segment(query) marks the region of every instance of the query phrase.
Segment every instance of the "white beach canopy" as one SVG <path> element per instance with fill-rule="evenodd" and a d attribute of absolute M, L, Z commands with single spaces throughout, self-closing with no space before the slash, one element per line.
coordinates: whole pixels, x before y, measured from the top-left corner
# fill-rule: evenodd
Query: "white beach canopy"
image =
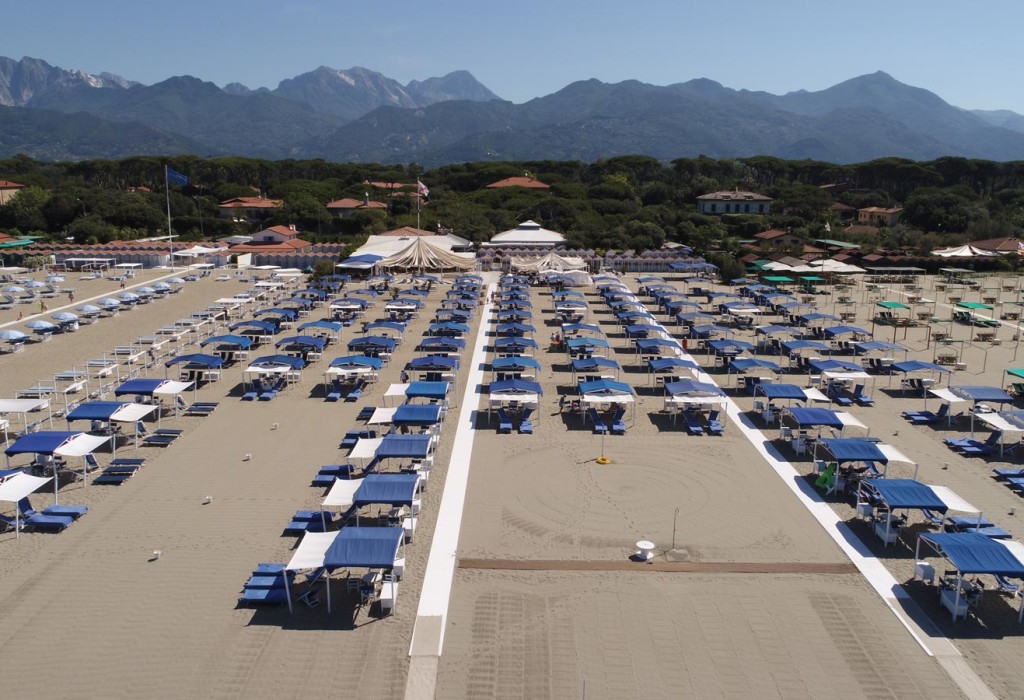
<path fill-rule="evenodd" d="M 380 268 L 426 269 L 439 270 L 448 269 L 470 269 L 475 267 L 476 262 L 474 254 L 460 254 L 431 243 L 426 237 L 417 237 L 406 247 L 394 254 L 384 258 L 375 264 Z"/>
<path fill-rule="evenodd" d="M 538 271 L 552 270 L 557 271 L 582 270 L 587 268 L 587 263 L 583 258 L 563 256 L 553 251 L 542 256 L 530 258 L 522 257 L 513 257 L 510 262 L 513 269 L 524 271 Z"/>
<path fill-rule="evenodd" d="M 36 477 L 26 473 L 18 473 L 0 482 L 0 501 L 16 503 L 39 489 L 53 479 L 53 477 Z M 20 527 L 20 509 L 16 509 L 15 516 L 15 523 L 16 539 L 19 535 Z"/>

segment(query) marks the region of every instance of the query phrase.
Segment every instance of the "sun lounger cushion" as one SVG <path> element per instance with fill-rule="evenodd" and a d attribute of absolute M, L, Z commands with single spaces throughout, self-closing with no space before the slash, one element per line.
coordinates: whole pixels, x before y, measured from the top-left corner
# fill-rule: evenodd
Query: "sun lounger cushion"
<path fill-rule="evenodd" d="M 122 474 L 112 473 L 104 473 L 94 479 L 92 483 L 95 485 L 121 485 L 133 476 L 133 474 L 127 473 Z"/>
<path fill-rule="evenodd" d="M 114 458 L 109 464 L 109 466 L 135 466 L 139 467 L 143 466 L 146 460 L 145 458 Z"/>
<path fill-rule="evenodd" d="M 46 508 L 42 511 L 43 515 L 54 516 L 64 516 L 76 519 L 85 514 L 88 510 L 88 506 L 82 505 L 54 505 Z"/>
<path fill-rule="evenodd" d="M 141 440 L 144 444 L 160 446 L 168 446 L 176 440 L 176 436 L 152 435 L 148 435 Z"/>
<path fill-rule="evenodd" d="M 239 604 L 246 605 L 274 604 L 279 605 L 287 602 L 287 596 L 284 588 L 248 588 L 243 590 L 242 594 L 239 598 Z"/>
<path fill-rule="evenodd" d="M 255 391 L 250 391 L 243 394 L 244 395 L 240 398 L 244 401 L 253 401 L 257 399 L 259 395 L 259 393 Z"/>
<path fill-rule="evenodd" d="M 26 526 L 33 529 L 44 530 L 59 531 L 66 528 L 74 522 L 74 518 L 69 516 L 55 515 L 47 515 L 40 513 L 35 513 L 25 519 Z"/>

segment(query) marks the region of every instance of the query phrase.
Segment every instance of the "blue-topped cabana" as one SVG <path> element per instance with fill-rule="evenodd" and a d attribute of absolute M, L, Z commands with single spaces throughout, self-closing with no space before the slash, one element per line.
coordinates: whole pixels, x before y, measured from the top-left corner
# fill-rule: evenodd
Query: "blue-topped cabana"
<path fill-rule="evenodd" d="M 494 349 L 496 353 L 503 354 L 518 355 L 530 350 L 535 350 L 539 347 L 535 339 L 523 337 L 512 336 L 496 338 L 494 342 Z"/>
<path fill-rule="evenodd" d="M 362 379 L 373 382 L 378 379 L 383 362 L 380 358 L 370 357 L 363 355 L 352 355 L 333 359 L 325 371 L 325 394 L 330 393 L 333 383 L 353 379 Z"/>
<path fill-rule="evenodd" d="M 420 427 L 428 427 L 439 424 L 444 418 L 444 407 L 440 403 L 418 404 L 405 403 L 397 407 L 391 418 L 392 424 L 397 426 Z"/>
<path fill-rule="evenodd" d="M 451 387 L 451 381 L 414 381 L 407 384 L 392 384 L 384 395 L 385 401 L 391 396 L 403 396 L 407 402 L 416 399 L 425 399 L 432 402 L 446 403 Z"/>
<path fill-rule="evenodd" d="M 464 349 L 466 344 L 464 339 L 442 336 L 424 337 L 418 344 L 417 349 L 422 352 L 431 353 L 442 352 L 449 353 L 453 352 L 458 353 Z"/>
<path fill-rule="evenodd" d="M 425 459 L 433 451 L 435 435 L 427 434 L 396 434 L 392 433 L 384 436 L 377 448 L 374 455 L 376 460 L 393 459 Z"/>
<path fill-rule="evenodd" d="M 220 379 L 220 370 L 226 363 L 225 359 L 218 355 L 203 353 L 192 353 L 177 356 L 164 363 L 166 368 L 177 366 L 180 380 L 190 382 L 194 382 L 194 386 L 198 387 L 199 382 L 216 381 Z"/>
<path fill-rule="evenodd" d="M 861 480 L 858 486 L 857 497 L 858 503 L 862 503 L 875 510 L 880 510 L 885 517 L 873 517 L 875 534 L 887 545 L 894 543 L 898 538 L 900 528 L 906 523 L 906 517 L 894 518 L 894 511 L 915 509 L 945 515 L 949 508 L 945 501 L 928 485 L 913 479 L 889 479 L 867 478 Z"/>
<path fill-rule="evenodd" d="M 252 337 L 262 337 L 275 335 L 280 329 L 279 324 L 268 320 L 260 320 L 250 319 L 236 322 L 229 325 L 229 330 L 234 331 L 239 331 L 239 334 Z"/>
<path fill-rule="evenodd" d="M 428 333 L 433 336 L 440 336 L 459 337 L 469 332 L 471 328 L 467 324 L 450 321 L 446 321 L 432 324 L 428 327 Z"/>
<path fill-rule="evenodd" d="M 350 526 L 342 528 L 332 542 L 323 557 L 323 566 L 330 571 L 341 569 L 364 569 L 388 571 L 393 569 L 399 560 L 404 560 L 401 550 L 407 533 L 404 527 L 368 527 Z M 391 591 L 382 591 L 382 597 L 389 596 L 391 606 L 395 605 L 399 584 L 393 580 L 383 583 L 383 588 Z"/>
<path fill-rule="evenodd" d="M 642 338 L 634 341 L 636 354 L 638 359 L 638 363 L 643 361 L 644 356 L 654 355 L 659 356 L 666 350 L 672 352 L 682 352 L 684 348 L 676 341 L 663 338 Z"/>
<path fill-rule="evenodd" d="M 428 355 L 414 358 L 407 364 L 407 369 L 420 372 L 435 373 L 452 372 L 458 369 L 459 365 L 459 359 L 455 357 L 439 355 Z"/>
<path fill-rule="evenodd" d="M 347 347 L 350 352 L 360 351 L 370 356 L 379 357 L 383 354 L 391 354 L 398 343 L 395 339 L 382 336 L 362 336 L 348 340 Z"/>
<path fill-rule="evenodd" d="M 629 403 L 631 407 L 631 420 L 635 419 L 635 400 L 632 387 L 626 383 L 608 379 L 579 382 L 578 386 L 582 411 L 586 404 L 602 404 L 606 403 L 617 404 Z"/>
<path fill-rule="evenodd" d="M 658 381 L 662 382 L 669 381 L 674 377 L 678 378 L 681 370 L 700 370 L 700 366 L 696 363 L 692 361 L 673 356 L 666 356 L 652 359 L 647 362 L 649 378 L 649 384 L 653 383 L 655 375 L 664 375 L 658 377 Z"/>
<path fill-rule="evenodd" d="M 501 323 L 496 326 L 495 330 L 498 336 L 517 337 L 528 335 L 532 335 L 537 331 L 533 325 L 520 323 Z"/>
<path fill-rule="evenodd" d="M 777 401 L 788 401 L 790 406 L 794 400 L 804 402 L 809 400 L 804 388 L 794 384 L 782 383 L 765 383 L 757 382 L 748 387 L 748 391 L 755 396 L 762 396 L 770 403 Z"/>
<path fill-rule="evenodd" d="M 577 383 L 580 374 L 599 374 L 610 370 L 614 372 L 617 380 L 622 369 L 620 365 L 616 360 L 603 357 L 589 357 L 572 359 L 571 368 L 573 375 L 573 383 Z"/>
<path fill-rule="evenodd" d="M 495 358 L 491 364 L 491 378 L 493 382 L 496 374 L 513 374 L 517 375 L 532 370 L 539 373 L 541 367 L 538 361 L 532 357 L 520 356 L 505 357 Z"/>
<path fill-rule="evenodd" d="M 83 457 L 83 480 L 87 480 L 87 462 L 85 458 L 110 440 L 110 435 L 92 435 L 84 432 L 64 431 L 41 431 L 21 436 L 5 449 L 6 467 L 10 468 L 10 457 L 23 454 L 35 454 L 34 463 L 53 470 L 54 504 L 58 502 L 58 472 L 61 465 L 56 459 L 60 457 Z"/>
<path fill-rule="evenodd" d="M 970 607 L 982 593 L 977 586 L 965 580 L 966 575 L 989 575 L 994 577 L 1000 588 L 1019 591 L 1021 584 L 1013 584 L 1006 579 L 1024 579 L 1024 550 L 1020 542 L 997 540 L 975 532 L 959 533 L 926 533 L 920 534 L 915 551 L 915 559 L 920 560 L 923 544 L 945 559 L 956 572 L 956 576 L 940 580 L 940 604 L 950 611 L 953 621 L 960 617 L 965 617 Z M 1024 598 L 1020 600 L 1017 618 L 1019 624 L 1024 618 Z"/>
<path fill-rule="evenodd" d="M 565 344 L 566 350 L 570 357 L 587 357 L 593 355 L 598 348 L 604 349 L 606 356 L 611 344 L 604 338 L 598 337 L 576 337 L 565 339 Z"/>
<path fill-rule="evenodd" d="M 589 333 L 603 336 L 604 332 L 600 326 L 594 324 L 578 323 L 574 323 L 572 324 L 562 324 L 561 328 L 563 336 L 568 337 L 568 336 L 583 333 Z"/>
<path fill-rule="evenodd" d="M 377 320 L 363 325 L 363 333 L 366 334 L 372 331 L 385 335 L 389 333 L 397 334 L 396 341 L 404 333 L 407 327 L 406 324 L 397 321 Z M 385 336 L 388 337 L 395 337 L 393 336 Z"/>

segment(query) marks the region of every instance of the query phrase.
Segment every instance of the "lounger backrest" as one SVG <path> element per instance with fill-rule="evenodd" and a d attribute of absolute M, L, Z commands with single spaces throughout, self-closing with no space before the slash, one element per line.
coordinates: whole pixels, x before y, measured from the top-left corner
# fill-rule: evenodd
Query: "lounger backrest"
<path fill-rule="evenodd" d="M 998 444 L 1002 436 L 1002 431 L 994 431 L 985 442 L 986 445 L 991 446 Z"/>
<path fill-rule="evenodd" d="M 941 417 L 945 417 L 948 413 L 950 409 L 950 404 L 946 403 L 940 404 L 940 406 L 936 416 Z"/>
<path fill-rule="evenodd" d="M 861 396 L 863 393 L 864 385 L 862 384 L 857 384 L 854 388 L 852 393 L 857 396 Z"/>

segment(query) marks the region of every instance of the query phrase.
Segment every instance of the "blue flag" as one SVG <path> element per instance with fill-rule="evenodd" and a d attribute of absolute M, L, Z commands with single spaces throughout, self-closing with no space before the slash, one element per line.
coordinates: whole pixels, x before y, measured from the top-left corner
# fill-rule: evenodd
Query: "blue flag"
<path fill-rule="evenodd" d="M 167 182 L 170 184 L 185 186 L 189 185 L 189 178 L 183 174 L 176 171 L 168 166 L 165 166 Z"/>

